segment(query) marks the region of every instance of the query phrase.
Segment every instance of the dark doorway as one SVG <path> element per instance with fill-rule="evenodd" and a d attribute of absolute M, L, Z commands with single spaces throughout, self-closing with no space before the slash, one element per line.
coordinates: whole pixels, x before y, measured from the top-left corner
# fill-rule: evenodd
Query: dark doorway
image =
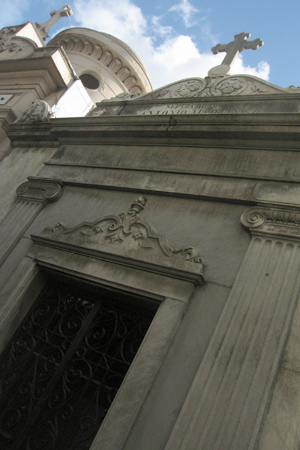
<path fill-rule="evenodd" d="M 127 295 L 104 290 L 89 290 L 73 283 L 65 284 L 51 279 L 1 357 L 0 392 L 0 449 L 8 450 L 88 450 L 111 404 L 155 314 L 156 306 L 147 301 Z"/>

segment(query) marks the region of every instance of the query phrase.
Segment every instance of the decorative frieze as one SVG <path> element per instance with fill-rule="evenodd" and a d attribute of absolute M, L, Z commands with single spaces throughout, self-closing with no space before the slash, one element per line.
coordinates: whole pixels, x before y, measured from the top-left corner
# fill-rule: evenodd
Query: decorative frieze
<path fill-rule="evenodd" d="M 90 116 L 125 115 L 181 115 L 186 114 L 190 115 L 201 114 L 239 114 L 274 113 L 274 102 L 276 98 L 276 112 L 298 112 L 300 108 L 300 99 L 293 93 L 300 92 L 300 88 L 282 88 L 257 78 L 246 75 L 240 76 L 224 76 L 200 78 L 193 78 L 177 82 L 171 84 L 135 98 L 128 96 L 121 96 L 98 103 L 96 108 L 89 114 Z"/>
<path fill-rule="evenodd" d="M 40 121 L 44 121 L 48 120 L 52 116 L 52 112 L 50 107 L 49 106 L 45 101 L 37 99 L 32 104 L 32 105 L 14 122 L 19 124 L 35 122 Z"/>
<path fill-rule="evenodd" d="M 139 97 L 141 100 L 153 98 L 161 99 L 191 97 L 205 97 L 224 96 L 274 94 L 282 94 L 292 92 L 299 92 L 299 88 L 282 88 L 268 82 L 249 75 L 240 75 L 236 76 L 223 76 L 200 78 L 192 78 L 187 80 L 176 82 Z"/>
<path fill-rule="evenodd" d="M 124 264 L 140 267 L 147 267 L 153 271 L 164 273 L 200 284 L 204 282 L 203 274 L 205 266 L 199 250 L 193 247 L 177 248 L 170 245 L 165 238 L 157 233 L 139 214 L 145 208 L 146 200 L 145 196 L 139 196 L 132 204 L 128 212 L 115 216 L 107 216 L 92 223 L 84 222 L 74 228 L 67 228 L 63 223 L 59 223 L 50 228 L 46 228 L 39 236 L 32 236 L 33 241 L 48 246 L 65 249 L 90 256 L 112 260 L 118 260 Z"/>
<path fill-rule="evenodd" d="M 4 27 L 0 32 L 0 60 L 7 59 L 11 59 L 26 58 L 32 56 L 36 47 L 35 43 L 29 39 L 22 37 L 16 36 L 17 31 L 17 27 Z"/>
<path fill-rule="evenodd" d="M 4 27 L 0 32 L 0 53 L 1 53 L 7 50 L 10 52 L 14 52 L 20 50 L 12 41 L 12 39 L 17 31 L 15 27 Z"/>

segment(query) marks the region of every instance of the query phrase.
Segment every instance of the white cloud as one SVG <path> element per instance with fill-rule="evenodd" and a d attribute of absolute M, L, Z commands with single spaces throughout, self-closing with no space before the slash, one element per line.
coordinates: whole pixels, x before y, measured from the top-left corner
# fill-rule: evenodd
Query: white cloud
<path fill-rule="evenodd" d="M 180 35 L 180 36 L 166 40 L 163 44 L 154 51 L 153 56 L 154 61 L 168 68 L 172 69 L 179 66 L 186 64 L 189 60 L 197 60 L 202 59 L 195 45 L 189 36 Z"/>
<path fill-rule="evenodd" d="M 153 27 L 153 32 L 157 35 L 161 37 L 163 37 L 167 36 L 171 34 L 173 30 L 172 26 L 165 26 L 161 25 L 160 20 L 161 22 L 161 17 L 155 16 L 154 15 L 151 19 L 151 24 Z"/>
<path fill-rule="evenodd" d="M 73 4 L 74 17 L 78 25 L 114 35 L 130 46 L 139 56 L 147 69 L 154 89 L 184 78 L 197 77 L 205 77 L 209 69 L 221 63 L 225 54 L 214 55 L 210 53 L 201 53 L 190 36 L 178 34 L 172 26 L 160 26 L 160 18 L 154 17 L 146 19 L 139 7 L 130 0 L 75 0 Z M 268 79 L 270 67 L 267 63 L 261 62 L 255 67 L 244 66 L 242 56 L 238 56 L 232 69 L 232 74 L 245 73 Z M 160 36 L 159 44 L 156 44 L 156 36 Z"/>
<path fill-rule="evenodd" d="M 10 0 L 5 0 L 1 2 L 0 26 L 0 29 L 8 25 L 9 26 L 18 25 L 23 22 L 23 13 L 29 9 L 29 0 L 14 0 L 13 2 Z"/>
<path fill-rule="evenodd" d="M 231 75 L 240 74 L 246 74 L 256 76 L 263 79 L 268 80 L 269 80 L 270 69 L 270 65 L 266 62 L 264 61 L 260 61 L 255 68 L 248 66 L 244 66 L 242 56 L 241 54 L 236 60 L 231 70 Z"/>
<path fill-rule="evenodd" d="M 190 0 L 181 0 L 181 2 L 171 7 L 169 11 L 175 11 L 180 13 L 184 23 L 186 27 L 190 27 L 194 25 L 195 25 L 195 21 L 192 20 L 193 15 L 198 12 L 198 9 L 193 6 L 189 1 Z"/>
<path fill-rule="evenodd" d="M 106 32 L 120 38 L 126 42 L 127 39 L 135 40 L 137 36 L 143 36 L 146 31 L 147 23 L 140 8 L 134 4 L 129 0 L 76 0 L 74 3 L 74 18 L 84 26 L 100 31 Z"/>

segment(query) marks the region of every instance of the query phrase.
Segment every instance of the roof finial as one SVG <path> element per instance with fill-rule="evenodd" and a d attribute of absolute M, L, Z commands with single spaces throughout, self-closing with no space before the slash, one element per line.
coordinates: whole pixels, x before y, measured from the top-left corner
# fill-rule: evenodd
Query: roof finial
<path fill-rule="evenodd" d="M 222 76 L 229 75 L 231 66 L 239 53 L 246 49 L 251 49 L 255 50 L 263 45 L 263 41 L 259 38 L 252 41 L 245 40 L 250 37 L 252 34 L 243 32 L 234 36 L 234 41 L 224 45 L 222 44 L 218 44 L 212 48 L 212 53 L 217 54 L 220 52 L 225 52 L 227 53 L 221 64 L 221 65 L 216 66 L 209 70 L 208 76 Z"/>
<path fill-rule="evenodd" d="M 72 15 L 73 13 L 69 5 L 66 5 L 59 10 L 57 11 L 52 11 L 50 14 L 51 18 L 47 21 L 46 22 L 41 24 L 37 23 L 35 24 L 40 35 L 44 41 L 49 37 L 49 33 L 48 35 L 50 29 L 60 18 L 64 17 L 68 17 Z"/>

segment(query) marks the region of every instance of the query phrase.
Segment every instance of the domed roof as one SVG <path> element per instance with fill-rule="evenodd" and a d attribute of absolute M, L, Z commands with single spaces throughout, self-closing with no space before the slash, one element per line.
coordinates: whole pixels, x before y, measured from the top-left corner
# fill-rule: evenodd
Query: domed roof
<path fill-rule="evenodd" d="M 58 33 L 46 46 L 59 45 L 63 47 L 67 54 L 74 53 L 81 54 L 89 57 L 105 66 L 109 70 L 121 81 L 129 92 L 133 94 L 144 94 L 152 90 L 150 79 L 146 69 L 141 61 L 134 51 L 127 45 L 117 38 L 108 34 L 84 28 L 71 28 Z"/>

